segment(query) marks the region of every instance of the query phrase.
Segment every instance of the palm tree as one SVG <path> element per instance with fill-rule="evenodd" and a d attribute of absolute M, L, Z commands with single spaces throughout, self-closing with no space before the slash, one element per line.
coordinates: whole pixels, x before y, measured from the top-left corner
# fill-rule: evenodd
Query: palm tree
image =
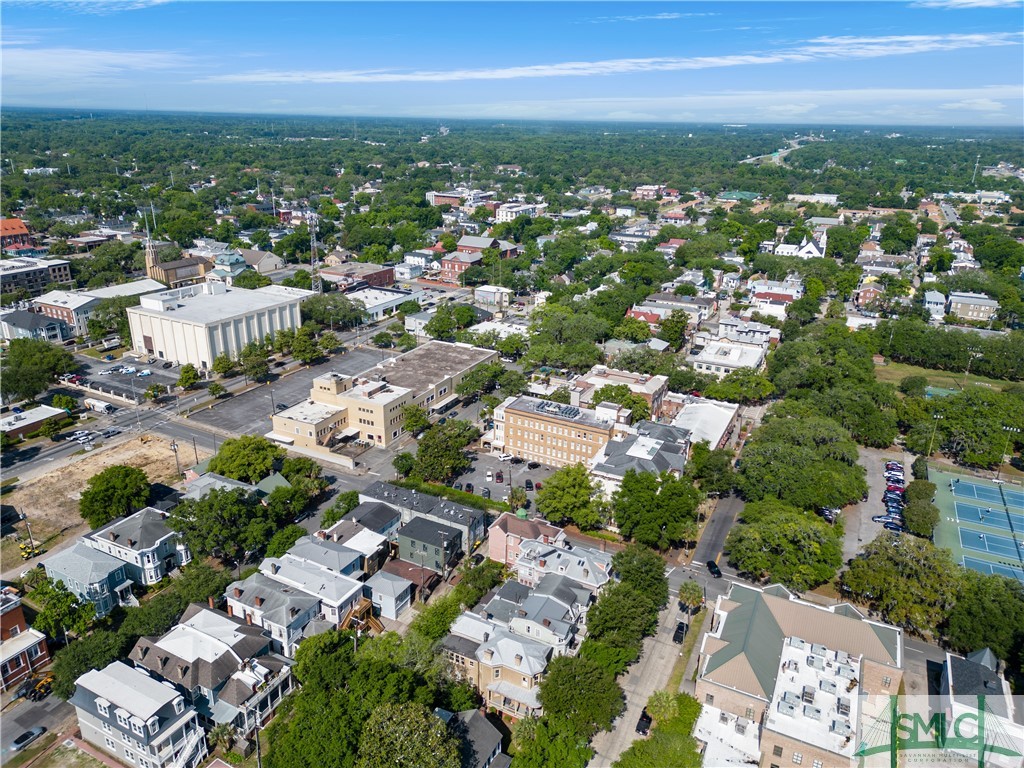
<path fill-rule="evenodd" d="M 235 732 L 230 723 L 222 723 L 215 726 L 210 730 L 208 735 L 211 742 L 215 747 L 220 747 L 223 752 L 229 751 L 234 742 Z"/>
<path fill-rule="evenodd" d="M 693 613 L 698 607 L 702 605 L 704 599 L 703 588 L 695 581 L 691 580 L 687 580 L 680 585 L 679 592 L 679 598 L 680 606 L 685 608 L 689 613 Z"/>
<path fill-rule="evenodd" d="M 660 725 L 678 715 L 678 706 L 676 697 L 667 690 L 658 690 L 653 693 L 648 700 L 647 705 L 648 712 L 655 721 Z"/>

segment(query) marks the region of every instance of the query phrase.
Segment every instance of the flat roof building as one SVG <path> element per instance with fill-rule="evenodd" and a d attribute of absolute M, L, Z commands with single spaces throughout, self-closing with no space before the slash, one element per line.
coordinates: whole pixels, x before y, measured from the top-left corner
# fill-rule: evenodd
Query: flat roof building
<path fill-rule="evenodd" d="M 50 284 L 71 283 L 70 261 L 62 259 L 47 259 L 24 256 L 0 260 L 0 291 L 7 294 L 23 288 L 31 296 L 41 295 Z"/>
<path fill-rule="evenodd" d="M 570 390 L 571 404 L 592 407 L 595 393 L 603 387 L 623 385 L 628 387 L 631 393 L 640 396 L 648 403 L 652 417 L 657 417 L 660 412 L 662 401 L 667 392 L 668 376 L 642 374 L 612 368 L 602 365 L 597 365 L 574 381 Z"/>
<path fill-rule="evenodd" d="M 300 289 L 274 285 L 252 290 L 230 287 L 220 283 L 203 283 L 144 296 L 140 300 L 140 305 L 127 310 L 133 348 L 136 352 L 194 365 L 200 369 L 209 369 L 217 356 L 223 354 L 235 358 L 246 345 L 281 330 L 293 330 L 301 326 L 300 305 L 313 292 Z"/>
<path fill-rule="evenodd" d="M 751 368 L 757 371 L 763 366 L 767 350 L 765 345 L 753 344 L 725 339 L 719 339 L 708 342 L 698 354 L 690 360 L 694 368 L 699 372 L 711 374 L 720 379 L 740 368 Z"/>

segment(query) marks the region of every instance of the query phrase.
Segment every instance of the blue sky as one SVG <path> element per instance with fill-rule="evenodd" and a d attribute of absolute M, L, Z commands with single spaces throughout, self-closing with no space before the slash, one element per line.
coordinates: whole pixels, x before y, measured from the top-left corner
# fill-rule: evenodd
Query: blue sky
<path fill-rule="evenodd" d="M 4 105 L 300 114 L 694 122 L 849 124 L 1023 125 L 1024 116 L 1024 8 L 1019 0 L 916 0 L 909 2 L 532 2 L 453 3 L 193 2 L 178 0 L 66 0 L 62 2 L 4 1 L 2 13 L 2 96 Z"/>

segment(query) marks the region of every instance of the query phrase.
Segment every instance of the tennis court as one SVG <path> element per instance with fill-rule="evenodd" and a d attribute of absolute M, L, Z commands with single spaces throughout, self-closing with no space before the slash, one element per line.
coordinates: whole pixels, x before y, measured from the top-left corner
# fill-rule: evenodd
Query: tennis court
<path fill-rule="evenodd" d="M 1024 556 L 1018 552 L 1018 545 L 1012 538 L 992 533 L 979 533 L 973 530 L 960 527 L 959 531 L 960 543 L 964 549 L 981 552 L 985 552 L 1010 559 L 1024 561 Z"/>
<path fill-rule="evenodd" d="M 1003 497 L 999 489 L 995 487 L 976 484 L 967 480 L 954 480 L 952 488 L 954 496 L 969 499 L 975 499 L 980 501 L 1003 504 Z"/>
<path fill-rule="evenodd" d="M 1006 505 L 1014 508 L 1024 510 L 1024 491 L 1008 488 L 1004 486 L 1002 488 L 1002 492 Z"/>
<path fill-rule="evenodd" d="M 1016 568 L 989 562 L 966 556 L 963 559 L 963 565 L 968 568 L 983 574 L 992 574 L 1015 578 L 1024 584 L 1024 568 Z"/>
<path fill-rule="evenodd" d="M 971 523 L 1016 533 L 1024 533 L 1024 515 L 1008 511 L 1001 504 L 995 507 L 985 507 L 961 501 L 955 501 L 954 504 L 957 521 Z"/>

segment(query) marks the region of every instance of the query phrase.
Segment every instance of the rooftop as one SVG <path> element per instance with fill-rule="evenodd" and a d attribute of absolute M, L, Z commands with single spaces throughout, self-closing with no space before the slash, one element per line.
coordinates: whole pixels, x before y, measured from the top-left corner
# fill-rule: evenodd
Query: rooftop
<path fill-rule="evenodd" d="M 683 396 L 683 406 L 673 420 L 672 426 L 689 430 L 692 443 L 707 441 L 712 448 L 717 447 L 738 412 L 739 405 L 690 395 L 692 396 Z"/>
<path fill-rule="evenodd" d="M 110 555 L 92 548 L 79 540 L 74 545 L 55 554 L 44 561 L 46 569 L 75 580 L 85 586 L 103 581 L 115 570 L 122 567 L 124 563 Z"/>
<path fill-rule="evenodd" d="M 495 352 L 465 344 L 432 340 L 408 352 L 380 363 L 362 374 L 364 378 L 372 378 L 378 374 L 386 378 L 387 382 L 393 386 L 412 390 L 417 397 L 440 382 L 457 375 L 496 356 Z"/>
<path fill-rule="evenodd" d="M 764 359 L 766 351 L 764 346 L 734 341 L 727 339 L 721 339 L 709 342 L 698 355 L 694 356 L 693 361 L 714 365 L 726 365 L 730 367 L 749 367 L 756 368 L 760 366 Z"/>
<path fill-rule="evenodd" d="M 172 534 L 166 523 L 165 515 L 159 510 L 153 507 L 146 507 L 131 515 L 116 519 L 107 525 L 88 534 L 88 538 L 97 541 L 109 542 L 121 547 L 141 551 L 154 547 L 163 539 Z"/>
<path fill-rule="evenodd" d="M 585 390 L 581 399 L 589 402 L 596 390 L 607 385 L 627 385 L 632 392 L 652 396 L 667 386 L 668 377 L 661 375 L 651 375 L 635 373 L 628 371 L 609 368 L 603 365 L 598 365 L 575 381 L 575 387 Z"/>
<path fill-rule="evenodd" d="M 631 468 L 639 473 L 646 472 L 657 474 L 667 471 L 681 473 L 685 467 L 688 451 L 690 434 L 688 430 L 644 420 L 636 425 L 637 433 L 620 440 L 614 439 L 605 444 L 591 462 L 594 473 L 623 477 Z"/>
<path fill-rule="evenodd" d="M 128 296 L 133 296 L 165 290 L 166 286 L 158 281 L 150 278 L 141 279 L 97 289 L 87 290 L 84 294 L 101 299 L 105 299 Z"/>
<path fill-rule="evenodd" d="M 310 400 L 306 400 L 280 411 L 276 412 L 276 416 L 301 423 L 316 425 L 344 411 L 344 407 L 335 406 Z"/>
<path fill-rule="evenodd" d="M 141 670 L 132 667 L 120 661 L 114 661 L 102 670 L 90 670 L 77 679 L 77 685 L 112 704 L 114 708 L 120 708 L 145 721 L 154 715 L 162 708 L 181 696 L 176 689 L 157 681 Z"/>
<path fill-rule="evenodd" d="M 523 540 L 520 546 L 520 555 L 515 564 L 515 568 L 528 568 L 544 573 L 554 573 L 566 576 L 582 584 L 600 587 L 609 580 L 612 568 L 612 558 L 610 554 L 580 546 L 547 544 L 536 540 Z"/>
<path fill-rule="evenodd" d="M 765 728 L 833 753 L 851 757 L 857 745 L 856 735 L 860 703 L 861 657 L 830 649 L 823 645 L 813 644 L 791 636 L 782 647 L 775 690 L 768 708 Z"/>
<path fill-rule="evenodd" d="M 462 534 L 458 530 L 425 517 L 415 516 L 405 525 L 398 529 L 398 536 L 404 536 L 415 541 L 435 546 L 445 546 L 449 543 L 462 540 Z"/>
<path fill-rule="evenodd" d="M 348 293 L 347 295 L 351 300 L 360 301 L 367 308 L 372 308 L 375 306 L 398 300 L 403 301 L 414 298 L 422 293 L 421 291 L 406 291 L 397 289 L 379 288 L 365 288 Z"/>
<path fill-rule="evenodd" d="M 78 293 L 60 290 L 52 290 L 32 300 L 35 305 L 47 305 L 65 308 L 73 311 L 81 309 L 97 301 L 96 297 L 83 293 Z"/>
<path fill-rule="evenodd" d="M 9 259 L 0 259 L 0 274 L 9 275 L 21 272 L 39 269 L 47 269 L 58 266 L 70 264 L 69 261 L 61 259 L 46 259 L 23 256 Z"/>
<path fill-rule="evenodd" d="M 286 585 L 293 586 L 306 594 L 327 602 L 338 605 L 345 603 L 362 590 L 361 583 L 350 577 L 333 571 L 315 562 L 308 561 L 289 553 L 280 558 L 265 558 L 260 567 L 261 573 Z"/>
<path fill-rule="evenodd" d="M 291 304 L 314 294 L 310 291 L 276 285 L 272 285 L 253 290 L 231 287 L 217 283 L 202 283 L 195 285 L 143 296 L 138 307 L 129 308 L 128 312 L 160 317 L 173 313 L 175 320 L 200 324 L 220 323 L 238 317 Z"/>
<path fill-rule="evenodd" d="M 568 422 L 576 425 L 601 429 L 608 429 L 614 424 L 613 420 L 604 418 L 602 414 L 594 410 L 590 410 L 523 395 L 503 404 L 506 412 L 513 411 L 530 415 L 538 415 L 552 419 Z"/>

